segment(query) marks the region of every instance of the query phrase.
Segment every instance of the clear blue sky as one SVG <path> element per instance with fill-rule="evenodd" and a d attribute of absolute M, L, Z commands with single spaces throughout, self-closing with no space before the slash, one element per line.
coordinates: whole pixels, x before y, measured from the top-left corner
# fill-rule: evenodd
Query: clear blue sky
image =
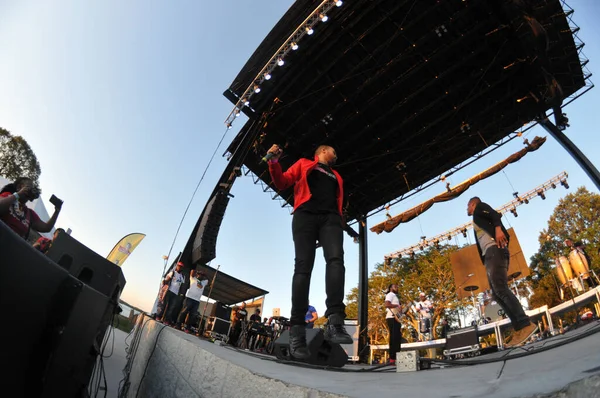
<path fill-rule="evenodd" d="M 0 0 L 0 126 L 26 138 L 41 161 L 43 200 L 55 194 L 66 201 L 57 226 L 73 229 L 73 237 L 105 256 L 122 236 L 137 231 L 148 235 L 123 266 L 127 284 L 121 298 L 147 311 L 152 306 L 163 267 L 162 256 L 168 252 L 180 219 L 194 189 L 224 131 L 223 121 L 233 106 L 221 95 L 262 40 L 293 2 L 289 0 L 215 1 L 115 1 L 90 2 L 75 0 L 50 2 Z M 278 306 L 284 315 L 290 311 L 290 285 L 294 257 L 291 236 L 291 216 L 247 177 L 238 180 L 220 232 L 214 266 L 220 264 L 224 272 L 270 291 L 265 304 L 265 316 Z M 518 192 L 528 191 L 560 172 L 568 171 L 571 189 L 584 185 L 594 192 L 596 188 L 564 150 L 550 137 L 543 147 L 489 180 L 479 183 L 456 201 L 435 205 L 428 213 L 386 235 L 368 234 L 370 271 L 386 254 L 418 242 L 420 235 L 433 236 L 468 221 L 465 201 L 475 194 L 497 207 L 512 199 L 510 181 Z M 566 132 L 594 163 L 600 159 L 597 106 L 600 102 L 600 90 L 594 89 L 565 109 L 573 126 Z M 538 250 L 537 238 L 559 200 L 567 192 L 561 187 L 547 194 L 547 200 L 536 199 L 519 209 L 519 217 L 506 216 L 518 235 L 527 259 Z M 592 73 L 600 71 L 600 29 L 598 25 L 600 2 L 589 0 L 570 0 Z M 226 164 L 223 145 L 207 174 L 183 224 L 173 255 L 182 249 L 206 201 Z M 516 140 L 452 177 L 451 184 L 457 184 L 522 148 L 522 142 Z M 324 264 L 320 250 L 313 275 L 311 303 L 324 314 Z M 346 242 L 346 291 L 358 284 L 358 247 L 348 238 Z M 394 215 L 445 189 L 441 184 L 391 208 Z M 246 120 L 239 119 L 224 141 L 228 144 Z M 528 138 L 547 134 L 538 126 L 528 133 Z M 382 213 L 369 220 L 370 226 L 383 220 Z"/>

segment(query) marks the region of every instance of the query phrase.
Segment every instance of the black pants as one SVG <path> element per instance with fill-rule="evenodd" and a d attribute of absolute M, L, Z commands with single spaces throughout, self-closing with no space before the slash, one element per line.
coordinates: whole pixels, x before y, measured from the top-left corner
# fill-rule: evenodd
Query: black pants
<path fill-rule="evenodd" d="M 396 353 L 400 351 L 401 347 L 401 331 L 400 324 L 393 318 L 386 318 L 389 335 L 389 351 L 388 349 L 390 359 L 396 359 Z"/>
<path fill-rule="evenodd" d="M 186 297 L 183 304 L 183 307 L 177 319 L 177 324 L 180 325 L 185 321 L 185 326 L 188 330 L 190 326 L 194 325 L 199 305 L 199 301 L 193 299 L 188 297 Z M 187 315 L 188 319 L 186 323 L 185 320 Z"/>
<path fill-rule="evenodd" d="M 507 277 L 509 262 L 509 253 L 507 249 L 502 249 L 494 246 L 487 249 L 485 255 L 485 264 L 488 280 L 492 290 L 493 296 L 496 301 L 501 307 L 510 319 L 515 330 L 519 330 L 529 325 L 530 323 L 529 317 L 526 315 L 520 303 L 509 287 Z"/>
<path fill-rule="evenodd" d="M 294 213 L 292 224 L 292 229 L 295 251 L 295 265 L 292 283 L 292 305 L 290 321 L 292 325 L 304 325 L 309 302 L 309 295 L 311 275 L 313 269 L 316 251 L 316 241 L 320 242 L 326 263 L 326 308 L 325 316 L 328 317 L 333 314 L 339 314 L 345 318 L 344 292 L 345 274 L 343 244 L 343 232 L 341 220 L 341 215 L 332 213 L 318 214 L 300 211 Z"/>

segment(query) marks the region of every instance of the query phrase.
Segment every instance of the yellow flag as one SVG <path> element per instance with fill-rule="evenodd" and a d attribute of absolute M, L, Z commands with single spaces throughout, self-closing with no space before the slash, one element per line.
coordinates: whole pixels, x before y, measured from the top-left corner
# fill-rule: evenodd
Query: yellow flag
<path fill-rule="evenodd" d="M 134 233 L 124 236 L 111 251 L 107 257 L 108 260 L 114 263 L 119 266 L 123 266 L 122 265 L 128 257 L 144 238 L 147 235 L 139 233 Z"/>

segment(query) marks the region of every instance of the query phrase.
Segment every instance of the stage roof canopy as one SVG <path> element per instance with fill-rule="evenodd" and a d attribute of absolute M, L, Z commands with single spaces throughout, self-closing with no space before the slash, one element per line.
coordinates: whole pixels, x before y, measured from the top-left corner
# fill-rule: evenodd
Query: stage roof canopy
<path fill-rule="evenodd" d="M 297 43 L 299 48 L 286 54 L 284 65 L 276 68 L 243 110 L 251 119 L 241 130 L 228 149 L 232 154 L 246 133 L 259 129 L 253 149 L 244 160 L 244 165 L 273 188 L 266 164 L 259 161 L 273 142 L 285 147 L 285 157 L 280 160 L 284 169 L 301 157 L 312 157 L 315 148 L 323 143 L 335 146 L 339 158 L 337 167 L 344 179 L 349 202 L 347 210 L 348 221 L 366 215 L 445 173 L 502 140 L 515 137 L 518 130 L 561 102 L 577 94 L 586 84 L 569 12 L 565 13 L 559 0 L 539 0 L 531 10 L 519 8 L 526 1 L 486 0 L 396 0 L 392 1 L 354 0 L 330 9 L 328 22 L 315 24 L 313 35 L 306 35 Z M 297 0 L 259 46 L 224 94 L 235 104 L 279 48 L 322 2 L 311 0 Z M 294 203 L 291 189 L 280 193 L 285 202 Z"/>
<path fill-rule="evenodd" d="M 269 292 L 263 289 L 254 286 L 222 272 L 218 271 L 212 290 L 210 293 L 210 299 L 218 301 L 228 305 L 230 305 L 249 300 L 268 294 Z M 217 270 L 209 266 L 199 265 L 196 270 L 205 272 L 208 276 L 209 281 L 213 280 L 214 275 Z M 207 289 L 203 295 L 208 296 L 209 292 Z"/>

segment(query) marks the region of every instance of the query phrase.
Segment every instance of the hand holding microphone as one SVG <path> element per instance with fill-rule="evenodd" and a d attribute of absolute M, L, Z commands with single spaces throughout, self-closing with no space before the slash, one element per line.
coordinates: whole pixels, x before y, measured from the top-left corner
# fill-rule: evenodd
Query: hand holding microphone
<path fill-rule="evenodd" d="M 267 162 L 272 159 L 278 160 L 281 155 L 283 151 L 280 148 L 277 144 L 273 144 L 267 153 L 262 159 L 263 162 Z"/>

